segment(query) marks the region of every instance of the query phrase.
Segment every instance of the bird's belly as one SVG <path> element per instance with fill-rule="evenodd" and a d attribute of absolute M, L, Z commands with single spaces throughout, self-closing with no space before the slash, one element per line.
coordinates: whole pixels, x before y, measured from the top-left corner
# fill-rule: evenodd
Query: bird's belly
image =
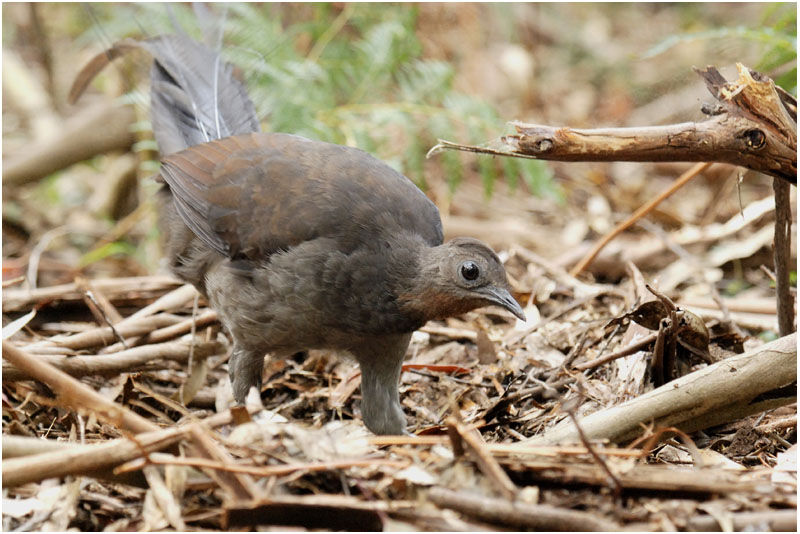
<path fill-rule="evenodd" d="M 310 349 L 328 349 L 347 351 L 363 344 L 365 339 L 388 334 L 409 333 L 420 325 L 397 312 L 381 278 L 379 268 L 369 265 L 369 258 L 332 253 L 328 247 L 323 255 L 311 243 L 271 257 L 269 262 L 255 267 L 247 273 L 221 262 L 206 273 L 206 286 L 209 299 L 225 327 L 237 341 L 249 347 L 267 352 L 294 352 Z"/>

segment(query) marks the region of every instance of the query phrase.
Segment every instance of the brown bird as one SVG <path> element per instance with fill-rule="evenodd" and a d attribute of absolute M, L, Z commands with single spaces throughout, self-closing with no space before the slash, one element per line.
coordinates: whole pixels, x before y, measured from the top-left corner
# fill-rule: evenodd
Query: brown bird
<path fill-rule="evenodd" d="M 522 319 L 523 312 L 510 293 L 504 268 L 493 250 L 478 240 L 460 237 L 443 244 L 442 226 L 437 208 L 410 180 L 362 150 L 279 133 L 259 133 L 258 117 L 244 87 L 218 53 L 180 33 L 141 41 L 125 40 L 94 59 L 77 77 L 72 94 L 74 100 L 103 66 L 132 47 L 142 47 L 152 54 L 151 112 L 154 133 L 163 157 L 160 178 L 165 184 L 160 193 L 161 229 L 166 236 L 166 252 L 172 271 L 206 295 L 233 340 L 233 352 L 228 364 L 235 400 L 242 403 L 251 387 L 260 388 L 265 354 L 281 357 L 309 349 L 331 349 L 351 354 L 359 363 L 362 376 L 362 413 L 366 426 L 376 434 L 403 434 L 406 424 L 397 393 L 401 367 L 412 332 L 430 320 L 454 316 L 485 305 L 499 305 Z"/>

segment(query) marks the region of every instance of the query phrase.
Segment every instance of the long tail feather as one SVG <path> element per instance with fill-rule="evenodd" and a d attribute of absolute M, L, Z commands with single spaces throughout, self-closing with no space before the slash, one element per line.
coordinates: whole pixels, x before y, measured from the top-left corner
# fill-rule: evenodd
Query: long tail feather
<path fill-rule="evenodd" d="M 161 153 L 167 155 L 200 143 L 233 135 L 260 131 L 255 109 L 242 83 L 234 75 L 233 67 L 222 59 L 219 53 L 193 40 L 185 34 L 161 36 L 141 41 L 125 39 L 91 60 L 78 74 L 69 94 L 70 102 L 75 102 L 95 76 L 113 60 L 136 48 L 147 50 L 155 58 L 151 74 L 151 116 L 154 134 Z"/>

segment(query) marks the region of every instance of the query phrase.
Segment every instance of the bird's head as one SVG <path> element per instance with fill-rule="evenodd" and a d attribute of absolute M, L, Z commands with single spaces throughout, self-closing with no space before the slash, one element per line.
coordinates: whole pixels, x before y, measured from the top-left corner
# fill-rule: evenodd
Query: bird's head
<path fill-rule="evenodd" d="M 490 305 L 497 305 L 509 311 L 520 319 L 525 320 L 523 310 L 511 294 L 504 267 L 497 256 L 490 247 L 480 241 L 470 238 L 456 238 L 440 246 L 428 248 L 422 255 L 415 286 L 410 294 L 401 297 L 405 306 L 422 315 L 426 320 L 443 318 L 461 314 L 479 307 Z"/>

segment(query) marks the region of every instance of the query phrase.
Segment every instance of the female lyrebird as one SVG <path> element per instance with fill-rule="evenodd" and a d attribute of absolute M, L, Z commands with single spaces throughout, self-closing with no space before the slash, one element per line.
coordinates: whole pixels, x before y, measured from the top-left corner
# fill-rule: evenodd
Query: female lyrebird
<path fill-rule="evenodd" d="M 412 332 L 429 320 L 460 314 L 483 305 L 498 304 L 523 319 L 523 312 L 509 292 L 505 271 L 492 249 L 475 239 L 459 238 L 443 244 L 442 226 L 437 208 L 410 180 L 361 150 L 279 133 L 261 133 L 255 111 L 244 87 L 218 53 L 180 33 L 140 41 L 124 40 L 93 60 L 78 77 L 71 96 L 77 97 L 100 69 L 130 48 L 141 47 L 152 55 L 151 111 L 153 130 L 162 156 L 160 206 L 161 229 L 166 236 L 166 253 L 173 272 L 205 294 L 234 340 L 229 369 L 235 400 L 243 402 L 251 386 L 260 387 L 264 354 L 285 355 L 313 348 L 335 349 L 355 356 L 362 371 L 362 413 L 367 427 L 377 434 L 403 433 L 406 421 L 397 396 L 401 366 Z"/>

